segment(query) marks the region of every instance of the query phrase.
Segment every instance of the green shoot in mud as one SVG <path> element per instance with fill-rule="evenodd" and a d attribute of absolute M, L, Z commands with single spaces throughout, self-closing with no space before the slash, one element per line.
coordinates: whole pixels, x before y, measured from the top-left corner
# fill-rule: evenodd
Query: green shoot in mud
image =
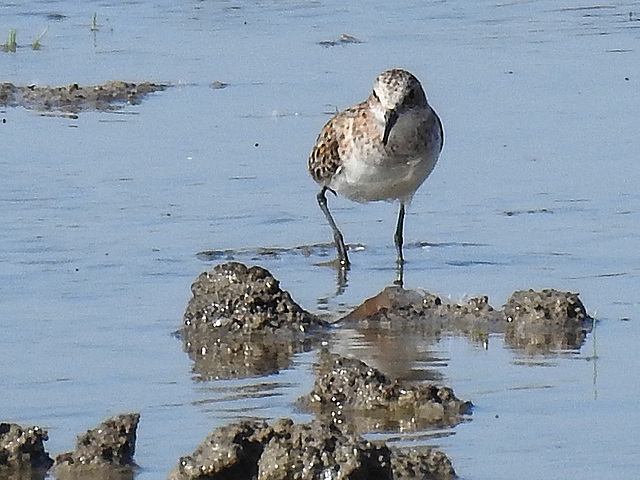
<path fill-rule="evenodd" d="M 97 12 L 95 12 L 93 16 L 91 27 L 91 31 L 94 32 L 98 31 L 99 30 L 97 20 Z"/>
<path fill-rule="evenodd" d="M 7 41 L 3 46 L 3 50 L 6 52 L 16 52 L 17 45 L 16 40 L 17 34 L 17 30 L 13 29 L 12 28 L 9 32 L 9 36 Z"/>
<path fill-rule="evenodd" d="M 48 30 L 48 27 L 45 28 L 45 29 L 36 39 L 31 45 L 33 50 L 39 50 L 41 47 L 41 41 L 43 37 L 44 37 Z"/>

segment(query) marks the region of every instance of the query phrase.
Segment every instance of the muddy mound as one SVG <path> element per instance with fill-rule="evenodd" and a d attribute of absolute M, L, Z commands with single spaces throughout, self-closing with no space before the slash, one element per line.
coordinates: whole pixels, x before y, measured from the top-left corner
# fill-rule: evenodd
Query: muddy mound
<path fill-rule="evenodd" d="M 216 265 L 210 272 L 203 272 L 191 286 L 193 295 L 184 314 L 184 328 L 191 331 L 213 329 L 220 334 L 225 333 L 262 333 L 286 330 L 290 332 L 305 332 L 310 329 L 325 324 L 320 319 L 302 309 L 298 304 L 293 301 L 289 293 L 280 288 L 279 283 L 268 270 L 258 266 L 248 267 L 236 261 Z"/>
<path fill-rule="evenodd" d="M 358 322 L 364 328 L 391 331 L 411 332 L 418 335 L 437 337 L 445 333 L 453 333 L 476 334 L 483 331 L 485 335 L 503 330 L 504 315 L 488 303 L 488 297 L 474 297 L 461 304 L 444 302 L 440 297 L 429 292 L 417 290 L 409 290 L 396 286 L 385 287 L 378 295 L 364 301 L 361 305 L 342 319 L 346 323 Z"/>
<path fill-rule="evenodd" d="M 464 303 L 445 302 L 439 297 L 431 293 L 417 290 L 408 290 L 394 286 L 386 288 L 376 296 L 367 300 L 342 319 L 344 323 L 354 325 L 359 330 L 372 334 L 383 335 L 394 332 L 436 339 L 446 335 L 463 335 L 475 341 L 486 341 L 491 333 L 505 334 L 506 342 L 513 348 L 540 351 L 569 348 L 575 349 L 580 348 L 593 323 L 577 294 L 550 289 L 540 291 L 526 290 L 514 292 L 503 309 L 497 309 L 491 306 L 486 296 L 471 298 Z"/>
<path fill-rule="evenodd" d="M 506 342 L 512 347 L 530 350 L 543 350 L 568 348 L 575 349 L 582 345 L 587 334 L 592 329 L 593 321 L 587 314 L 585 307 L 575 293 L 563 292 L 551 289 L 537 291 L 531 290 L 515 291 L 508 300 L 504 310 L 504 314 L 508 323 L 505 332 Z"/>
<path fill-rule="evenodd" d="M 451 426 L 461 422 L 463 416 L 471 413 L 472 403 L 458 399 L 451 388 L 429 384 L 414 384 L 401 382 L 389 379 L 378 370 L 359 360 L 325 352 L 321 354 L 316 374 L 316 380 L 311 392 L 298 400 L 299 405 L 303 408 L 317 413 L 329 421 L 343 423 L 361 432 L 379 430 L 413 430 L 427 426 Z"/>
<path fill-rule="evenodd" d="M 293 354 L 312 348 L 320 340 L 314 333 L 328 326 L 324 321 L 301 308 L 291 297 L 289 293 L 281 289 L 278 282 L 264 267 L 249 267 L 237 262 L 229 262 L 215 266 L 210 272 L 202 273 L 191 286 L 193 296 L 187 306 L 183 319 L 183 327 L 177 333 L 182 338 L 184 349 L 194 361 L 194 368 L 204 379 L 225 378 L 237 378 L 274 373 L 287 366 Z"/>
<path fill-rule="evenodd" d="M 450 460 L 442 451 L 427 446 L 418 448 L 394 449 L 392 451 L 391 462 L 395 480 L 423 479 L 424 480 L 448 480 L 457 478 L 455 471 Z"/>
<path fill-rule="evenodd" d="M 222 479 L 233 478 L 269 480 L 295 479 L 302 480 L 315 480 L 321 478 L 344 479 L 373 479 L 412 478 L 410 472 L 422 473 L 418 478 L 450 479 L 455 476 L 451 463 L 443 453 L 426 447 L 409 451 L 393 451 L 383 444 L 367 441 L 358 435 L 343 432 L 336 424 L 325 424 L 316 420 L 302 424 L 294 424 L 290 419 L 282 419 L 270 425 L 262 421 L 244 421 L 221 427 L 213 431 L 192 454 L 181 458 L 179 463 L 169 475 L 169 480 Z"/>
<path fill-rule="evenodd" d="M 95 428 L 78 437 L 75 450 L 57 455 L 55 462 L 56 477 L 62 479 L 89 478 L 133 478 L 135 464 L 133 459 L 135 451 L 136 433 L 140 416 L 136 413 L 118 415 L 107 419 Z"/>
<path fill-rule="evenodd" d="M 44 448 L 44 441 L 48 440 L 47 431 L 37 426 L 25 427 L 12 423 L 4 423 L 0 424 L 0 478 L 31 478 L 35 479 L 44 478 L 46 472 L 54 462 Z"/>
<path fill-rule="evenodd" d="M 144 97 L 151 93 L 166 89 L 168 85 L 150 82 L 130 83 L 119 81 L 110 81 L 103 85 L 83 86 L 74 83 L 67 86 L 50 87 L 33 85 L 23 86 L 18 86 L 11 83 L 0 83 L 0 105 L 11 106 L 21 106 L 28 109 L 46 112 L 76 114 L 85 111 L 104 111 L 120 109 L 125 104 L 135 105 L 140 103 Z"/>

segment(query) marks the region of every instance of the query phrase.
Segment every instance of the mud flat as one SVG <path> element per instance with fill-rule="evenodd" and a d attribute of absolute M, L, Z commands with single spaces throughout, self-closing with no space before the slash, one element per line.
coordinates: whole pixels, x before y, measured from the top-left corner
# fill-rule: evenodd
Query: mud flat
<path fill-rule="evenodd" d="M 454 467 L 445 453 L 430 447 L 399 449 L 361 437 L 363 433 L 408 431 L 437 427 L 452 427 L 470 417 L 472 402 L 455 397 L 453 388 L 428 382 L 408 382 L 392 379 L 359 359 L 331 353 L 331 331 L 345 326 L 383 337 L 397 330 L 428 342 L 445 335 L 464 335 L 475 341 L 486 341 L 491 333 L 502 333 L 510 347 L 536 352 L 580 347 L 593 324 L 577 294 L 550 289 L 540 291 L 524 290 L 514 292 L 502 310 L 490 306 L 487 296 L 472 298 L 462 303 L 446 302 L 430 292 L 389 287 L 333 323 L 303 309 L 265 268 L 227 261 L 198 276 L 191 287 L 193 295 L 185 310 L 182 327 L 177 333 L 198 374 L 204 379 L 235 378 L 270 374 L 288 366 L 294 353 L 321 348 L 312 390 L 297 401 L 297 406 L 316 415 L 310 422 L 297 424 L 286 418 L 270 423 L 260 420 L 242 420 L 213 430 L 193 453 L 182 457 L 169 475 L 170 480 L 220 479 L 233 478 L 268 480 L 333 478 L 338 479 L 454 479 Z M 134 460 L 138 413 L 115 415 L 78 438 L 75 451 L 59 454 L 53 461 L 43 446 L 48 433 L 40 428 L 0 422 L 0 477 L 11 479 L 44 479 L 52 465 L 57 479 L 133 479 L 136 467 Z"/>
<path fill-rule="evenodd" d="M 278 281 L 263 267 L 249 267 L 237 262 L 227 262 L 201 274 L 192 285 L 193 296 L 186 309 L 180 334 L 185 350 L 194 361 L 194 370 L 206 378 L 226 378 L 273 373 L 286 366 L 294 353 L 323 345 L 316 370 L 316 379 L 311 392 L 298 400 L 298 407 L 315 414 L 316 419 L 307 424 L 294 424 L 291 420 L 282 419 L 272 425 L 259 421 L 245 421 L 221 427 L 212 432 L 193 453 L 182 458 L 169 476 L 170 480 L 224 478 L 376 478 L 454 478 L 455 472 L 445 453 L 429 448 L 400 451 L 364 440 L 359 434 L 377 431 L 404 431 L 457 425 L 472 413 L 472 401 L 458 399 L 450 387 L 428 383 L 399 382 L 359 360 L 330 353 L 330 328 L 350 327 L 383 336 L 393 331 L 409 332 L 427 341 L 447 335 L 464 335 L 475 341 L 487 341 L 491 333 L 503 333 L 511 347 L 545 352 L 558 348 L 579 348 L 593 324 L 577 294 L 549 289 L 541 291 L 527 290 L 514 292 L 503 309 L 492 308 L 486 296 L 469 299 L 464 303 L 445 302 L 438 296 L 425 291 L 388 287 L 343 317 L 330 324 L 305 310 L 280 288 Z"/>
<path fill-rule="evenodd" d="M 150 82 L 132 83 L 120 81 L 110 81 L 103 85 L 81 86 L 75 83 L 67 86 L 60 86 L 54 87 L 33 85 L 19 86 L 8 82 L 0 83 L 0 105 L 13 107 L 21 106 L 27 109 L 56 114 L 64 114 L 73 115 L 85 111 L 107 111 L 121 109 L 125 104 L 137 105 L 149 94 L 166 89 L 169 85 Z"/>

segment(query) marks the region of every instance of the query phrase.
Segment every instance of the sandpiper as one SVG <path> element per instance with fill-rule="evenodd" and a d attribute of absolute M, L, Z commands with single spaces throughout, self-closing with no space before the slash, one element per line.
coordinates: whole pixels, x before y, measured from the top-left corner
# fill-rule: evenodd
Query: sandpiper
<path fill-rule="evenodd" d="M 350 263 L 343 237 L 328 209 L 325 194 L 327 190 L 357 202 L 386 201 L 400 201 L 399 213 L 394 239 L 397 251 L 397 264 L 401 272 L 404 261 L 402 249 L 405 206 L 409 204 L 415 192 L 433 170 L 443 146 L 444 136 L 440 119 L 428 103 L 423 89 L 418 79 L 408 71 L 401 69 L 389 69 L 376 77 L 371 94 L 367 100 L 337 114 L 324 125 L 308 160 L 308 171 L 321 188 L 317 196 L 318 203 L 332 229 L 338 253 L 338 259 L 342 269 L 348 269 Z"/>

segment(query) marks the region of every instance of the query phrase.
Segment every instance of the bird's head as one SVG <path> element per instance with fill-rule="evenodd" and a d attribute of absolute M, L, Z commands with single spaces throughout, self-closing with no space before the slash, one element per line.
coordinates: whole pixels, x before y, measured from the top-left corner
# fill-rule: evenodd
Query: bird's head
<path fill-rule="evenodd" d="M 417 78 L 408 71 L 401 69 L 393 69 L 382 72 L 374 81 L 373 90 L 369 99 L 372 107 L 383 119 L 385 126 L 382 141 L 386 146 L 391 131 L 397 120 L 399 115 L 405 110 L 417 107 L 423 107 L 427 105 L 426 97 L 421 85 Z"/>

